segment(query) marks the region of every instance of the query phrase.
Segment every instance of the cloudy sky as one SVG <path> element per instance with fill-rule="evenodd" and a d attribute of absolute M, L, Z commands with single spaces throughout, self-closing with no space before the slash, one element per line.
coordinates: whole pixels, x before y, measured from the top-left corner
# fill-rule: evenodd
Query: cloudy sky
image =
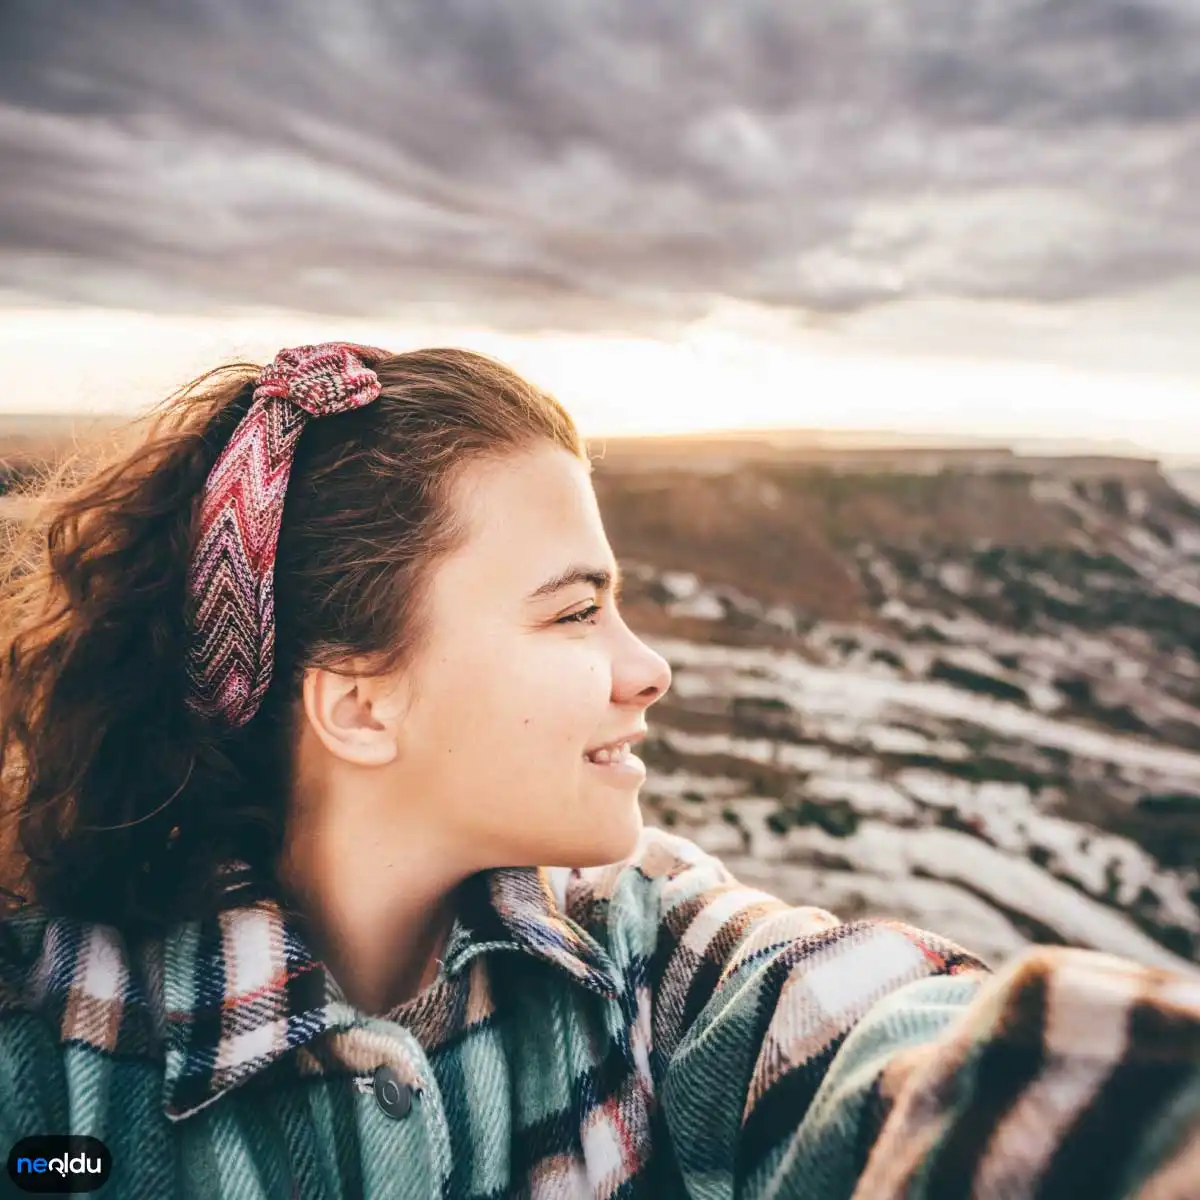
<path fill-rule="evenodd" d="M 174 14 L 152 0 L 0 0 L 0 373 L 6 409 L 135 403 L 147 388 L 235 352 L 269 353 L 290 336 L 387 336 L 397 348 L 436 336 L 489 348 L 549 383 L 597 429 L 743 422 L 1125 439 L 1153 449 L 1200 449 L 1200 220 L 1200 0 L 842 0 L 827 4 L 685 0 L 338 0 L 194 0 Z M 63 369 L 54 395 L 31 394 L 30 379 L 49 354 Z"/>

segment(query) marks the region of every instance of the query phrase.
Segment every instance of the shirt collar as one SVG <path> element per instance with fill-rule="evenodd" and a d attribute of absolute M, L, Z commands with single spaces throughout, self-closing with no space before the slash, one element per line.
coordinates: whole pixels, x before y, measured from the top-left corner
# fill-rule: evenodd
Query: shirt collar
<path fill-rule="evenodd" d="M 501 868 L 485 872 L 469 880 L 464 891 L 463 904 L 449 939 L 443 959 L 447 973 L 456 976 L 471 959 L 486 951 L 508 949 L 520 951 L 549 963 L 589 990 L 612 997 L 620 993 L 620 981 L 614 964 L 599 943 L 564 912 L 556 899 L 547 868 Z"/>
<path fill-rule="evenodd" d="M 246 864 L 230 863 L 225 867 L 221 909 L 211 918 L 178 926 L 163 943 L 163 993 L 166 1039 L 164 1108 L 174 1121 L 190 1115 L 319 1035 L 367 1024 L 371 1018 L 349 1004 L 328 968 L 312 954 L 295 923 L 271 895 L 259 891 Z M 619 995 L 620 981 L 612 961 L 597 941 L 558 907 L 547 868 L 501 868 L 472 877 L 462 888 L 462 902 L 442 958 L 446 976 L 455 977 L 477 955 L 510 949 L 546 963 L 583 988 L 611 998 Z"/>

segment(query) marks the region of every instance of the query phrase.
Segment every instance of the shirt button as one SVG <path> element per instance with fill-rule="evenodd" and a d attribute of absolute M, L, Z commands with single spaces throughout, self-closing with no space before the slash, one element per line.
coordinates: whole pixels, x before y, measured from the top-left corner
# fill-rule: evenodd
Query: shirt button
<path fill-rule="evenodd" d="M 412 1088 L 402 1081 L 394 1067 L 383 1065 L 376 1069 L 373 1080 L 374 1095 L 381 1110 L 389 1117 L 400 1120 L 407 1116 L 412 1106 Z"/>

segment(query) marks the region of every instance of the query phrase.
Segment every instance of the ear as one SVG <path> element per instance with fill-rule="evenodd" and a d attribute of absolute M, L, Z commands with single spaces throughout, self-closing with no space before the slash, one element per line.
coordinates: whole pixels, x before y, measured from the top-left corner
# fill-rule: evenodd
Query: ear
<path fill-rule="evenodd" d="M 346 762 L 362 766 L 383 766 L 395 761 L 399 751 L 399 736 L 402 711 L 395 683 L 381 678 L 352 674 L 342 674 L 325 669 L 311 668 L 305 673 L 302 690 L 304 712 L 314 733 L 331 754 Z"/>

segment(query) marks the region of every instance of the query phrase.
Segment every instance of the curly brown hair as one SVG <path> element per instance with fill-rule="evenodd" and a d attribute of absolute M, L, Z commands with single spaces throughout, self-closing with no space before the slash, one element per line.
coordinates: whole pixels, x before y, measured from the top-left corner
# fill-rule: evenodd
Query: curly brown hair
<path fill-rule="evenodd" d="M 297 697 L 306 668 L 335 668 L 353 655 L 390 672 L 420 648 L 424 598 L 434 565 L 462 541 L 451 502 L 453 483 L 465 464 L 549 441 L 586 460 L 582 438 L 562 405 L 498 362 L 466 350 L 430 349 L 392 356 L 377 367 L 383 393 L 365 408 L 309 423 L 299 441 L 288 487 L 275 568 L 277 658 L 271 687 L 257 715 L 239 731 L 218 733 L 187 706 L 187 575 L 204 481 L 249 404 L 260 367 L 238 363 L 209 372 L 168 399 L 102 455 L 78 451 L 35 487 L 35 512 L 18 522 L 0 574 L 0 872 L 7 910 L 33 903 L 53 914 L 113 925 L 131 939 L 159 935 L 177 920 L 202 919 L 216 904 L 220 864 L 234 857 L 272 878 L 284 842 Z"/>

